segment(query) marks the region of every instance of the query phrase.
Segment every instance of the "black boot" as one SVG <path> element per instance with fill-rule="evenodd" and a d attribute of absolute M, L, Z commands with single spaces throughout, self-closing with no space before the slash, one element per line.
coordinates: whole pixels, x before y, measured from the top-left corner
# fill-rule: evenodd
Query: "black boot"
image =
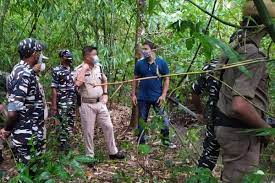
<path fill-rule="evenodd" d="M 119 151 L 118 153 L 117 151 L 117 153 L 113 155 L 109 155 L 109 156 L 111 160 L 118 159 L 124 159 L 125 157 L 124 153 L 123 153 Z"/>
<path fill-rule="evenodd" d="M 87 166 L 94 172 L 97 170 L 95 166 L 95 165 L 94 161 L 93 163 L 88 163 Z"/>

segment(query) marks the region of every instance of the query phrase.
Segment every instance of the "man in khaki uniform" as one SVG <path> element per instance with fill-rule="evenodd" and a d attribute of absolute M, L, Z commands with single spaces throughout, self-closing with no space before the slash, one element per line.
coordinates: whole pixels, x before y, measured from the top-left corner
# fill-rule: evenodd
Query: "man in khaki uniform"
<path fill-rule="evenodd" d="M 101 66 L 98 62 L 97 51 L 96 47 L 87 46 L 83 48 L 84 63 L 77 67 L 76 70 L 75 83 L 79 90 L 81 98 L 80 114 L 83 131 L 85 145 L 86 155 L 94 158 L 94 141 L 93 143 L 95 122 L 99 124 L 103 131 L 109 154 L 110 159 L 123 159 L 124 157 L 123 153 L 119 152 L 116 146 L 114 135 L 113 127 L 108 109 L 107 110 L 106 104 L 108 100 L 107 85 L 101 86 L 95 86 L 95 85 L 108 82 L 106 77 L 102 71 Z"/>
<path fill-rule="evenodd" d="M 247 65 L 244 67 L 248 70 L 249 74 L 241 71 L 240 68 L 225 69 L 223 76 L 223 81 L 228 84 L 231 88 L 223 84 L 220 91 L 218 105 L 220 111 L 215 122 L 215 133 L 222 150 L 222 156 L 224 168 L 222 176 L 222 181 L 225 182 L 235 183 L 242 182 L 244 176 L 257 168 L 259 163 L 260 151 L 260 138 L 254 135 L 256 134 L 242 133 L 244 130 L 252 128 L 271 128 L 264 120 L 265 116 L 264 111 L 268 110 L 268 98 L 267 94 L 268 90 L 268 75 L 266 65 L 266 56 L 258 50 L 262 39 L 267 33 L 266 28 L 261 27 L 253 29 L 243 29 L 236 32 L 231 41 L 234 49 L 246 60 L 253 59 L 251 60 L 259 59 L 263 61 L 259 63 Z M 247 26 L 260 25 L 262 24 L 261 20 L 252 2 L 247 2 L 244 7 L 244 12 L 243 25 Z M 275 13 L 275 9 L 269 9 L 270 14 L 274 17 Z M 266 6 L 270 8 L 275 6 L 272 3 Z M 255 21 L 252 21 L 250 16 L 252 16 Z M 232 63 L 232 61 L 228 59 L 228 63 Z M 241 96 L 245 96 L 246 100 Z M 248 100 L 254 104 L 249 103 Z"/>

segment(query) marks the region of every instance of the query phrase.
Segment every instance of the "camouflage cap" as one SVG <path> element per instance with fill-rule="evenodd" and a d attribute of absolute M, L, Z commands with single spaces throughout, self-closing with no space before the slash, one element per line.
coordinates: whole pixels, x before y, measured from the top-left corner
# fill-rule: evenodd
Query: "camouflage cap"
<path fill-rule="evenodd" d="M 41 51 L 45 49 L 45 46 L 40 42 L 33 38 L 27 38 L 23 40 L 19 43 L 18 50 L 18 51 L 21 57 L 28 57 L 36 51 Z"/>
<path fill-rule="evenodd" d="M 67 60 L 72 60 L 73 58 L 73 56 L 70 50 L 61 50 L 59 53 L 59 57 L 69 59 Z"/>

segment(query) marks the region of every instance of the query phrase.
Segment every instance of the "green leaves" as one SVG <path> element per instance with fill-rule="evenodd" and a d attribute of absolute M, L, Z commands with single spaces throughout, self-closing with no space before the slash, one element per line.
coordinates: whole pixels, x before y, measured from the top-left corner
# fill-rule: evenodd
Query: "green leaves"
<path fill-rule="evenodd" d="M 188 176 L 187 180 L 186 178 L 186 183 L 194 183 L 198 182 L 203 183 L 218 183 L 218 180 L 214 177 L 213 177 L 212 173 L 209 169 L 203 168 L 193 168 L 195 169 L 191 169 L 193 175 Z"/>
<path fill-rule="evenodd" d="M 75 159 L 77 162 L 85 164 L 94 163 L 98 162 L 98 160 L 94 158 L 87 156 L 81 155 L 83 156 L 77 156 Z"/>
<path fill-rule="evenodd" d="M 115 183 L 119 183 L 123 182 L 125 183 L 129 183 L 133 182 L 132 179 L 133 178 L 128 175 L 122 170 L 123 171 L 117 171 L 115 175 L 113 176 L 113 180 Z"/>
<path fill-rule="evenodd" d="M 148 14 L 151 15 L 155 12 L 156 12 L 155 9 L 156 11 L 156 6 L 161 2 L 158 0 L 149 0 L 148 3 Z"/>
<path fill-rule="evenodd" d="M 186 46 L 187 50 L 191 50 L 192 49 L 194 44 L 195 44 L 195 39 L 194 38 L 191 38 L 187 39 L 185 43 L 186 43 Z"/>
<path fill-rule="evenodd" d="M 50 179 L 45 182 L 46 183 L 54 183 L 56 182 L 52 179 Z"/>
<path fill-rule="evenodd" d="M 243 133 L 254 133 L 258 136 L 267 136 L 272 135 L 270 136 L 275 136 L 275 128 L 263 128 L 261 129 L 252 129 L 244 130 Z"/>
<path fill-rule="evenodd" d="M 32 179 L 29 177 L 25 175 L 21 174 L 19 177 L 19 180 L 25 183 L 33 183 Z"/>
<path fill-rule="evenodd" d="M 220 48 L 225 56 L 227 56 L 231 61 L 235 62 L 240 61 L 240 57 L 238 53 L 228 45 L 222 41 L 214 37 L 212 37 L 204 35 L 200 35 L 199 37 L 202 42 L 203 46 L 208 47 L 207 49 Z"/>
<path fill-rule="evenodd" d="M 263 182 L 265 177 L 265 173 L 261 170 L 257 170 L 253 172 L 248 175 L 247 174 L 244 178 L 243 183 L 261 183 Z"/>
<path fill-rule="evenodd" d="M 253 77 L 253 73 L 248 71 L 245 66 L 239 66 L 238 69 L 248 77 L 251 78 Z"/>
<path fill-rule="evenodd" d="M 190 35 L 194 35 L 192 34 L 200 32 L 201 26 L 201 24 L 199 23 L 194 22 L 189 20 L 185 20 L 179 19 L 181 20 L 178 20 L 169 26 L 168 28 L 170 28 L 174 29 L 179 32 L 183 32 L 187 30 L 188 29 L 190 29 Z"/>
<path fill-rule="evenodd" d="M 148 155 L 151 151 L 151 147 L 149 145 L 145 144 L 140 144 L 138 147 L 138 152 L 142 155 Z"/>
<path fill-rule="evenodd" d="M 56 165 L 56 174 L 62 181 L 66 181 L 66 180 L 70 179 L 70 175 L 69 175 L 67 171 L 66 173 L 65 167 L 61 165 Z"/>
<path fill-rule="evenodd" d="M 57 157 L 53 156 L 54 153 L 50 150 L 44 154 L 43 157 L 34 158 L 30 167 L 22 164 L 18 164 L 17 166 L 19 170 L 20 174 L 17 176 L 11 179 L 11 183 L 20 181 L 28 183 L 35 182 L 45 182 L 52 183 L 58 180 L 58 182 L 63 181 L 61 182 L 66 182 L 73 179 L 77 177 L 83 177 L 85 173 L 83 168 L 80 163 L 88 163 L 96 161 L 91 158 L 84 156 L 76 156 L 70 153 L 67 157 L 62 155 Z M 32 171 L 32 174 L 28 173 Z M 85 177 L 81 179 L 85 180 Z"/>
<path fill-rule="evenodd" d="M 121 144 L 121 148 L 125 149 L 126 151 L 131 149 L 133 147 L 133 143 L 132 145 L 131 143 L 127 141 L 123 141 Z"/>
<path fill-rule="evenodd" d="M 39 175 L 38 180 L 41 181 L 46 181 L 50 179 L 51 178 L 51 174 L 47 171 L 43 172 Z"/>
<path fill-rule="evenodd" d="M 154 118 L 153 116 L 151 123 L 149 124 L 151 125 L 146 125 L 150 128 L 147 130 L 151 129 L 149 130 L 159 130 L 163 128 L 164 126 L 163 121 L 163 117 L 159 115 L 155 112 Z"/>

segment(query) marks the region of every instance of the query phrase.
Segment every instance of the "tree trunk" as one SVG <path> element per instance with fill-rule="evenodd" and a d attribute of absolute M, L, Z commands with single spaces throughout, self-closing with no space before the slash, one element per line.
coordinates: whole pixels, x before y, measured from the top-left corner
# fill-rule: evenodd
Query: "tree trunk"
<path fill-rule="evenodd" d="M 99 34 L 98 19 L 98 6 L 96 2 L 95 4 L 95 15 L 94 13 L 95 17 L 95 26 L 94 28 L 95 36 L 96 45 L 98 48 L 99 44 Z"/>
<path fill-rule="evenodd" d="M 137 8 L 137 13 L 136 26 L 136 30 L 135 47 L 135 63 L 137 62 L 139 58 L 138 59 L 140 52 L 140 45 L 142 37 L 142 33 L 144 28 L 143 24 L 144 22 L 144 12 L 145 8 L 146 0 L 136 0 Z M 129 129 L 131 129 L 135 128 L 138 122 L 138 107 L 133 105 L 132 110 L 131 120 L 130 122 Z"/>
<path fill-rule="evenodd" d="M 0 15 L 0 46 L 1 46 L 3 38 L 3 34 L 4 28 L 3 30 L 5 17 L 8 11 L 10 3 L 10 0 L 3 0 L 1 4 Z"/>

